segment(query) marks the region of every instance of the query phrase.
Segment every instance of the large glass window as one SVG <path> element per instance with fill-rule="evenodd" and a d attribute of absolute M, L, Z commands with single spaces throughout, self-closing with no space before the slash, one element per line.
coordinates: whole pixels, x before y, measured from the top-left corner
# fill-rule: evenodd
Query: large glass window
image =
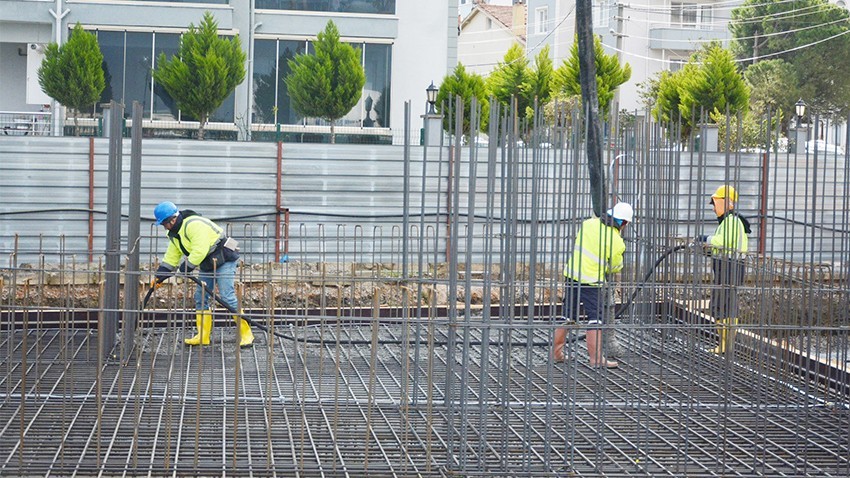
<path fill-rule="evenodd" d="M 386 14 L 395 14 L 395 8 L 396 0 L 256 0 L 256 8 L 265 9 L 332 12 L 349 13 Z"/>
<path fill-rule="evenodd" d="M 278 82 L 276 76 L 277 42 L 273 40 L 256 40 L 254 44 L 254 67 L 253 71 L 254 109 L 252 123 L 267 123 L 271 124 L 276 122 L 277 86 Z"/>
<path fill-rule="evenodd" d="M 103 56 L 103 67 L 105 78 L 105 87 L 101 95 L 101 99 L 99 103 L 106 103 L 112 100 L 119 102 L 123 101 L 124 93 L 124 64 L 125 32 L 105 31 L 98 31 L 97 37 L 101 52 Z M 101 111 L 100 104 L 98 104 L 97 111 Z"/>
<path fill-rule="evenodd" d="M 254 57 L 254 122 L 272 124 L 276 122 L 292 125 L 305 123 L 312 124 L 325 124 L 325 122 L 315 118 L 304 119 L 297 114 L 292 107 L 284 79 L 291 73 L 288 62 L 299 54 L 314 54 L 312 44 L 303 40 L 259 40 L 255 42 Z M 342 118 L 337 122 L 337 126 L 390 127 L 390 103 L 391 45 L 379 44 L 358 44 L 351 45 L 360 50 L 366 77 L 366 81 L 359 102 Z"/>
<path fill-rule="evenodd" d="M 362 122 L 363 127 L 389 127 L 390 113 L 390 88 L 391 46 L 383 44 L 368 44 L 363 46 L 365 51 L 365 60 L 364 67 L 366 75 L 366 81 L 363 94 L 364 102 L 364 116 Z"/>
<path fill-rule="evenodd" d="M 179 117 L 179 112 L 174 101 L 161 85 L 154 82 L 153 93 L 154 93 L 153 104 L 153 108 L 151 119 L 158 120 L 175 120 Z M 177 53 L 179 47 L 180 35 L 175 33 L 157 33 L 154 34 L 154 66 L 163 52 L 168 59 Z"/>
<path fill-rule="evenodd" d="M 97 31 L 97 39 L 104 57 L 103 66 L 106 78 L 106 87 L 101 97 L 101 103 L 113 100 L 125 103 L 125 114 L 129 117 L 132 113 L 132 101 L 138 101 L 144 105 L 143 117 L 161 120 L 178 119 L 195 119 L 179 113 L 173 100 L 167 92 L 153 81 L 151 68 L 156 68 L 159 54 L 163 52 L 168 60 L 179 51 L 179 35 L 148 32 L 131 32 Z M 227 97 L 219 108 L 210 115 L 209 121 L 230 123 L 234 121 L 235 91 Z M 151 89 L 152 85 L 154 99 L 151 107 Z"/>
<path fill-rule="evenodd" d="M 128 32 L 126 36 L 125 73 L 125 89 L 123 98 L 128 117 L 132 114 L 132 107 L 133 101 L 139 101 L 143 107 L 144 115 L 148 116 L 150 112 L 150 99 L 153 32 Z"/>
<path fill-rule="evenodd" d="M 277 121 L 283 124 L 300 124 L 302 119 L 291 106 L 291 101 L 287 91 L 284 79 L 291 71 L 288 61 L 299 54 L 304 54 L 307 46 L 307 41 L 291 40 L 280 40 L 278 47 L 278 96 L 277 103 L 278 109 Z"/>

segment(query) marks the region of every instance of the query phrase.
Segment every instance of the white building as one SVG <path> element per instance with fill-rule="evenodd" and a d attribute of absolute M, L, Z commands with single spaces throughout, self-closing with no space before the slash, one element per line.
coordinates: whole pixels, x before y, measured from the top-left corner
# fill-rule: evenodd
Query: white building
<path fill-rule="evenodd" d="M 459 7 L 458 5 L 459 16 L 461 20 L 465 19 L 471 12 L 475 5 L 484 3 L 492 5 L 503 6 L 509 6 L 513 4 L 515 0 L 459 0 Z"/>
<path fill-rule="evenodd" d="M 360 48 L 367 79 L 360 103 L 337 124 L 344 128 L 402 130 L 404 101 L 413 101 L 413 130 L 418 131 L 422 123 L 418 113 L 425 110 L 425 89 L 433 79 L 437 81 L 453 69 L 457 60 L 458 0 L 430 0 L 426 2 L 395 0 L 361 0 L 353 2 L 317 2 L 298 0 L 197 0 L 194 4 L 180 1 L 104 0 L 49 1 L 29 0 L 0 0 L 0 112 L 39 112 L 46 100 L 40 93 L 35 73 L 40 62 L 42 46 L 50 42 L 64 42 L 76 22 L 96 34 L 104 57 L 108 84 L 101 101 L 114 100 L 125 103 L 128 116 L 133 100 L 143 103 L 145 120 L 174 121 L 182 118 L 168 95 L 150 77 L 159 53 L 176 53 L 180 35 L 191 23 L 198 25 L 205 11 L 212 12 L 223 35 L 238 34 L 248 58 L 246 79 L 212 116 L 211 121 L 245 128 L 249 123 L 254 131 L 280 124 L 283 130 L 294 131 L 316 121 L 304 121 L 291 108 L 282 77 L 288 72 L 287 59 L 311 49 L 310 43 L 331 19 L 338 25 L 342 39 Z"/>
<path fill-rule="evenodd" d="M 484 3 L 476 3 L 470 13 L 462 20 L 458 42 L 458 61 L 464 65 L 469 72 L 474 72 L 484 76 L 490 73 L 503 58 L 508 50 L 514 43 L 526 47 L 526 5 L 520 1 L 507 6 Z"/>
<path fill-rule="evenodd" d="M 732 37 L 727 28 L 732 10 L 743 2 L 646 0 L 641 4 L 619 2 L 615 0 L 593 0 L 593 19 L 594 33 L 600 36 L 608 54 L 620 53 L 621 61 L 629 63 L 633 71 L 629 81 L 621 86 L 619 111 L 642 109 L 637 85 L 661 70 L 677 70 L 707 41 L 718 41 L 727 46 Z M 546 43 L 550 45 L 556 68 L 569 55 L 575 34 L 575 0 L 528 0 L 529 21 L 528 26 L 527 56 L 532 59 Z"/>

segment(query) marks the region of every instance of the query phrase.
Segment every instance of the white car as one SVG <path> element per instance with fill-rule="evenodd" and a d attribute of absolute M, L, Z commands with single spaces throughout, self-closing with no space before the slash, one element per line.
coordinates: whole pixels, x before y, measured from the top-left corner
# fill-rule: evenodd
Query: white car
<path fill-rule="evenodd" d="M 806 142 L 806 151 L 812 154 L 816 151 L 820 154 L 820 153 L 829 154 L 835 154 L 844 155 L 845 151 L 842 146 L 833 144 L 827 143 L 823 140 L 811 140 Z"/>

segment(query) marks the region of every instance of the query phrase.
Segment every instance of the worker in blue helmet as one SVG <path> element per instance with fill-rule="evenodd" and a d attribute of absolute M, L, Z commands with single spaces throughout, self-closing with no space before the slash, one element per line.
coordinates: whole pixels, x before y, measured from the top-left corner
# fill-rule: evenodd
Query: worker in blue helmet
<path fill-rule="evenodd" d="M 223 229 L 212 221 L 189 209 L 181 210 L 173 203 L 166 201 L 157 205 L 154 210 L 156 225 L 162 225 L 167 231 L 169 242 L 166 252 L 152 282 L 152 287 L 158 286 L 177 272 L 189 274 L 197 267 L 200 271 L 198 277 L 204 287 L 198 286 L 195 296 L 197 334 L 183 341 L 188 345 L 209 345 L 213 321 L 211 309 L 211 301 L 204 289 L 211 292 L 218 286 L 219 296 L 233 311 L 241 311 L 234 289 L 235 274 L 239 255 L 237 242 L 226 235 Z M 234 320 L 240 328 L 240 346 L 251 346 L 254 340 L 250 324 L 239 315 L 233 315 Z"/>

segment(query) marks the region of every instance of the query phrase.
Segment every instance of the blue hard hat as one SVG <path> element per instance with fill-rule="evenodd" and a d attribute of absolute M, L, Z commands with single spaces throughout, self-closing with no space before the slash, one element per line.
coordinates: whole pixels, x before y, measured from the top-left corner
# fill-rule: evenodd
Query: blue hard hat
<path fill-rule="evenodd" d="M 164 221 L 178 213 L 178 208 L 173 202 L 165 201 L 160 203 L 156 206 L 154 210 L 154 214 L 156 221 L 156 225 L 161 225 L 163 221 Z"/>

